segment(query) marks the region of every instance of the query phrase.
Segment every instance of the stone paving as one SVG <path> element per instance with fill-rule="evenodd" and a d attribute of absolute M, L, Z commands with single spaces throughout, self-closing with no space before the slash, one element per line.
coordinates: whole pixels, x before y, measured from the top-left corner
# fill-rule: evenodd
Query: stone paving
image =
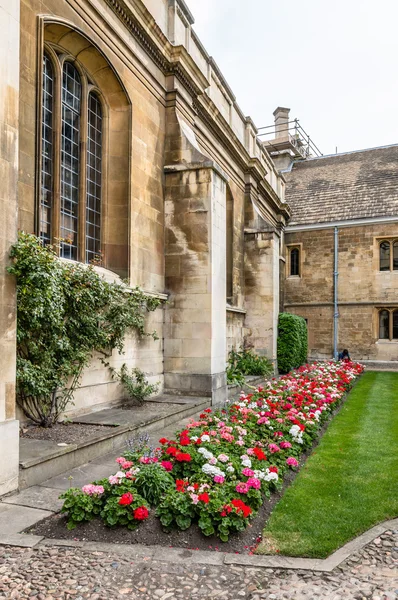
<path fill-rule="evenodd" d="M 312 571 L 260 568 L 239 566 L 194 564 L 183 561 L 172 563 L 151 560 L 145 556 L 133 561 L 120 553 L 94 551 L 88 552 L 78 548 L 56 547 L 39 547 L 32 549 L 13 547 L 0 547 L 0 598 L 50 600 L 115 600 L 124 598 L 146 600 L 205 600 L 209 599 L 236 600 L 309 600 L 321 598 L 331 600 L 398 600 L 398 530 L 386 532 L 359 552 L 353 555 L 331 573 L 316 573 Z"/>

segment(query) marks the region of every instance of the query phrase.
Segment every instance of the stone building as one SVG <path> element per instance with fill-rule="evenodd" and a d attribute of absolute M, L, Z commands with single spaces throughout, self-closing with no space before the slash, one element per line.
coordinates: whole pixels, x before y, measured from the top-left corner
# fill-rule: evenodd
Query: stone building
<path fill-rule="evenodd" d="M 148 327 L 157 329 L 160 341 L 127 339 L 125 355 L 111 358 L 115 368 L 123 362 L 142 368 L 152 381 L 160 381 L 162 390 L 183 394 L 207 396 L 216 404 L 226 398 L 225 364 L 228 347 L 240 345 L 245 336 L 259 352 L 275 359 L 276 351 L 281 236 L 290 212 L 284 201 L 284 181 L 262 143 L 258 141 L 256 125 L 244 115 L 215 61 L 209 56 L 192 28 L 193 18 L 184 0 L 0 0 L 0 13 L 2 58 L 0 76 L 0 207 L 0 346 L 2 362 L 0 373 L 0 455 L 8 458 L 0 463 L 0 495 L 18 487 L 18 414 L 15 401 L 16 308 L 15 283 L 7 271 L 10 247 L 16 242 L 18 229 L 37 233 L 46 244 L 61 238 L 60 258 L 88 263 L 99 252 L 104 257 L 100 272 L 110 279 L 124 277 L 147 292 L 169 301 L 152 315 Z M 75 398 L 74 414 L 117 402 L 123 393 L 100 362 L 94 359 Z"/>
<path fill-rule="evenodd" d="M 331 358 L 336 350 L 349 349 L 352 358 L 365 362 L 382 364 L 398 360 L 398 145 L 302 160 L 288 160 L 286 152 L 276 159 L 283 162 L 283 173 L 286 178 L 286 199 L 293 213 L 285 232 L 285 270 L 283 304 L 285 311 L 305 317 L 308 327 L 310 359 Z M 287 153 L 292 158 L 293 150 Z"/>

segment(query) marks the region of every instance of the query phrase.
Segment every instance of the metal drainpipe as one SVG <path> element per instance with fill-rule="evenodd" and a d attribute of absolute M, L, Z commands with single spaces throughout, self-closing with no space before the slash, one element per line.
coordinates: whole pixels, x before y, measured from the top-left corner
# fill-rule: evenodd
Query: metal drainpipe
<path fill-rule="evenodd" d="M 339 316 L 338 305 L 338 260 L 339 238 L 338 236 L 339 232 L 338 227 L 335 227 L 334 230 L 334 311 L 333 322 L 334 326 L 333 337 L 333 346 L 334 358 L 337 359 L 338 357 L 338 320 Z"/>

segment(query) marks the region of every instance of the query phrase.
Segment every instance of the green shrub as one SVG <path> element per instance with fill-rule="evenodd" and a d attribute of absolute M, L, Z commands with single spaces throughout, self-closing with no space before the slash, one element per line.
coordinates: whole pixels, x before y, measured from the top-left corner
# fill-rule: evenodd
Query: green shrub
<path fill-rule="evenodd" d="M 243 385 L 245 382 L 245 376 L 261 376 L 265 377 L 273 374 L 273 363 L 265 357 L 257 355 L 252 349 L 243 348 L 236 352 L 233 348 L 229 354 L 227 366 L 227 381 L 229 385 Z"/>
<path fill-rule="evenodd" d="M 119 380 L 126 390 L 130 398 L 135 400 L 142 404 L 146 398 L 152 394 L 157 392 L 159 388 L 159 384 L 149 384 L 147 379 L 145 373 L 138 368 L 133 368 L 129 371 L 127 366 L 124 362 L 119 372 L 112 368 L 112 375 L 115 379 Z"/>
<path fill-rule="evenodd" d="M 78 263 L 60 260 L 53 248 L 44 246 L 35 235 L 20 233 L 18 242 L 11 249 L 12 266 L 7 270 L 16 277 L 17 291 L 17 401 L 27 417 L 37 424 L 47 427 L 52 426 L 69 403 L 73 402 L 73 395 L 79 384 L 83 369 L 90 361 L 94 351 L 101 353 L 103 357 L 110 356 L 113 349 L 123 352 L 124 338 L 127 331 L 134 329 L 139 335 L 148 335 L 145 331 L 145 319 L 147 312 L 155 310 L 160 303 L 158 299 L 149 297 L 137 288 L 132 290 L 124 283 L 110 283 L 98 275 L 93 266 L 85 266 Z"/>
<path fill-rule="evenodd" d="M 288 313 L 282 313 L 279 315 L 278 332 L 277 354 L 278 364 L 278 368 L 281 373 L 286 373 L 293 369 L 298 367 L 307 362 L 308 346 L 308 339 L 306 321 L 301 317 Z"/>

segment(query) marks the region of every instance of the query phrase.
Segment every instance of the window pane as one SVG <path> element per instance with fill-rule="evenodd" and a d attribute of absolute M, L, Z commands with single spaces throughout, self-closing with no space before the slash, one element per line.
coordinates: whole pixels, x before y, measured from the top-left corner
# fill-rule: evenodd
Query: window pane
<path fill-rule="evenodd" d="M 379 314 L 379 339 L 389 339 L 389 312 L 386 310 L 382 310 Z"/>
<path fill-rule="evenodd" d="M 42 99 L 42 156 L 40 214 L 39 235 L 44 245 L 51 243 L 51 229 L 53 182 L 53 129 L 52 125 L 53 119 L 53 96 L 54 80 L 52 63 L 45 53 L 43 59 Z"/>
<path fill-rule="evenodd" d="M 384 241 L 380 243 L 380 271 L 386 271 L 390 270 L 390 243 L 386 241 Z"/>
<path fill-rule="evenodd" d="M 394 311 L 393 314 L 393 339 L 398 339 L 398 311 Z"/>
<path fill-rule="evenodd" d="M 398 270 L 398 242 L 394 242 L 393 249 L 393 268 L 394 270 Z"/>
<path fill-rule="evenodd" d="M 102 162 L 102 107 L 96 95 L 90 93 L 88 105 L 88 133 L 87 156 L 87 175 L 86 220 L 86 262 L 88 263 L 96 259 L 100 255 L 101 249 L 101 233 L 100 229 L 101 215 L 101 188 Z"/>
<path fill-rule="evenodd" d="M 78 205 L 79 199 L 79 175 L 80 159 L 79 154 L 80 130 L 81 83 L 79 73 L 71 63 L 66 62 L 63 71 L 62 96 L 62 124 L 61 147 L 61 219 L 60 228 L 61 248 L 61 257 L 77 260 Z"/>
<path fill-rule="evenodd" d="M 299 274 L 299 248 L 295 248 L 291 250 L 290 255 L 290 275 L 293 276 L 298 276 Z"/>

